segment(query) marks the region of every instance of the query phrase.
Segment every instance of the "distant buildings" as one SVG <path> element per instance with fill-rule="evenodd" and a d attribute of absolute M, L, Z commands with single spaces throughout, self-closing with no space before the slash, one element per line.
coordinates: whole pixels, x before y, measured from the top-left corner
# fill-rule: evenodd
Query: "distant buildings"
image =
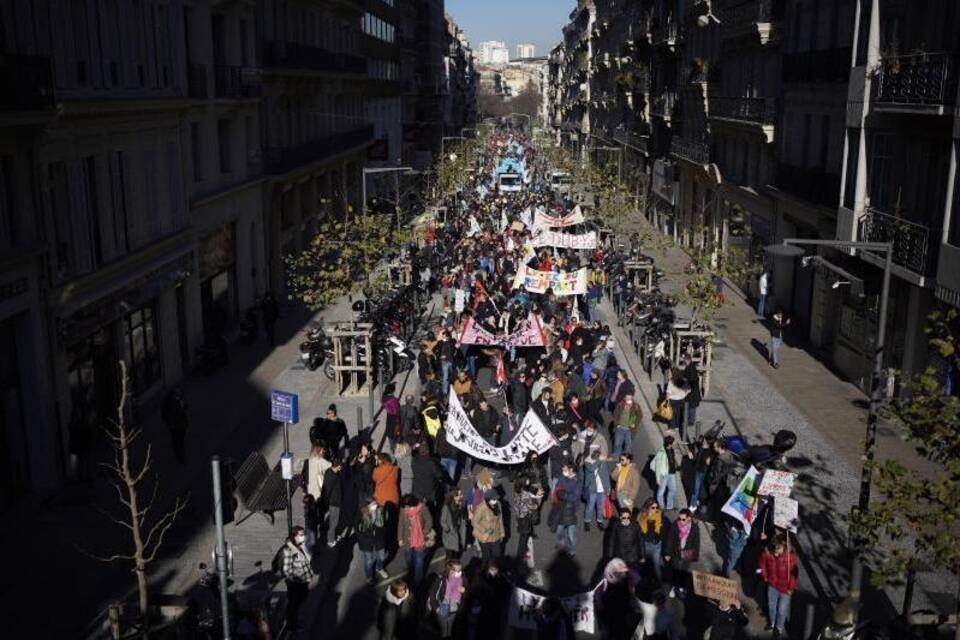
<path fill-rule="evenodd" d="M 477 49 L 479 61 L 482 64 L 490 65 L 505 64 L 509 62 L 509 51 L 506 45 L 503 41 L 484 41 L 479 44 Z"/>
<path fill-rule="evenodd" d="M 516 46 L 517 55 L 516 58 L 519 59 L 527 59 L 536 57 L 536 49 L 535 45 L 526 43 L 521 43 Z"/>

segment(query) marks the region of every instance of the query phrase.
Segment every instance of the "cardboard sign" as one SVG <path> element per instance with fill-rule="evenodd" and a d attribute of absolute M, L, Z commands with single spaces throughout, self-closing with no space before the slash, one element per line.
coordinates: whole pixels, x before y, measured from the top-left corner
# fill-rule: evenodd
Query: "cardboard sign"
<path fill-rule="evenodd" d="M 799 522 L 799 503 L 795 500 L 789 497 L 776 496 L 773 501 L 773 511 L 774 523 L 777 527 L 791 531 L 793 533 L 797 533 Z"/>
<path fill-rule="evenodd" d="M 787 471 L 767 470 L 763 474 L 758 491 L 758 495 L 763 496 L 786 497 L 790 497 L 796 478 L 796 474 Z"/>
<path fill-rule="evenodd" d="M 535 614 L 545 597 L 518 587 L 514 587 L 510 603 L 508 618 L 510 626 L 517 629 L 525 629 L 532 630 L 536 629 Z M 571 615 L 575 631 L 591 634 L 595 632 L 594 590 L 561 598 L 564 607 Z"/>
<path fill-rule="evenodd" d="M 724 577 L 706 573 L 695 570 L 692 570 L 694 593 L 703 597 L 715 600 L 721 603 L 740 603 L 740 590 L 736 581 Z"/>

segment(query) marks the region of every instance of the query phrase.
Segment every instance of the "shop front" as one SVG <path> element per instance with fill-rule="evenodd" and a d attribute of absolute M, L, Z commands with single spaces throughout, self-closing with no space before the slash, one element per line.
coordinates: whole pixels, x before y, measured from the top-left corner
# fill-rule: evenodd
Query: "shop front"
<path fill-rule="evenodd" d="M 236 289 L 236 257 L 235 224 L 231 222 L 215 227 L 201 239 L 198 259 L 199 267 L 198 273 L 200 285 L 202 318 L 205 339 L 209 342 L 213 337 L 222 335 L 236 320 L 238 313 Z"/>

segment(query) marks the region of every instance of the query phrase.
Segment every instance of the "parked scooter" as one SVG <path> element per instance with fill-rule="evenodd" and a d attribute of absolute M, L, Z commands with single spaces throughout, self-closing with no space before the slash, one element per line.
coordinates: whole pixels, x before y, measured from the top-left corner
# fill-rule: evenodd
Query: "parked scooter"
<path fill-rule="evenodd" d="M 314 371 L 321 366 L 328 356 L 332 356 L 332 345 L 331 341 L 325 334 L 322 325 L 317 325 L 310 328 L 307 332 L 305 341 L 301 342 L 300 347 L 300 357 L 301 361 L 310 371 Z"/>

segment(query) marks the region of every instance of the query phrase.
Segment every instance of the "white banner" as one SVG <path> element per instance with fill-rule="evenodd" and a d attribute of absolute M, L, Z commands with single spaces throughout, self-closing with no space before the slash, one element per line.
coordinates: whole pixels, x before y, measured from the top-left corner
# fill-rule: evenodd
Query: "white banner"
<path fill-rule="evenodd" d="M 536 629 L 535 614 L 545 597 L 518 587 L 514 587 L 510 603 L 508 620 L 511 627 L 519 629 Z M 594 590 L 560 598 L 566 610 L 572 617 L 574 631 L 595 634 Z"/>
<path fill-rule="evenodd" d="M 573 272 L 553 272 L 541 271 L 528 268 L 525 264 L 520 264 L 513 285 L 514 289 L 524 286 L 527 291 L 533 293 L 544 293 L 549 287 L 556 296 L 581 295 L 587 293 L 588 269 L 585 267 Z"/>
<path fill-rule="evenodd" d="M 583 234 L 567 234 L 550 230 L 546 230 L 540 229 L 529 241 L 533 247 L 547 246 L 570 249 L 586 249 L 591 250 L 597 248 L 597 234 L 593 231 Z"/>
<path fill-rule="evenodd" d="M 519 429 L 511 441 L 502 447 L 497 447 L 487 442 L 475 429 L 451 386 L 449 401 L 449 411 L 445 425 L 447 442 L 477 459 L 499 464 L 518 464 L 524 462 L 529 451 L 535 451 L 540 455 L 558 443 L 553 435 L 530 408 L 527 413 Z"/>
<path fill-rule="evenodd" d="M 535 213 L 532 228 L 552 227 L 559 228 L 585 223 L 585 218 L 579 205 L 577 205 L 570 213 L 559 217 L 549 215 L 543 210 L 538 208 Z"/>

